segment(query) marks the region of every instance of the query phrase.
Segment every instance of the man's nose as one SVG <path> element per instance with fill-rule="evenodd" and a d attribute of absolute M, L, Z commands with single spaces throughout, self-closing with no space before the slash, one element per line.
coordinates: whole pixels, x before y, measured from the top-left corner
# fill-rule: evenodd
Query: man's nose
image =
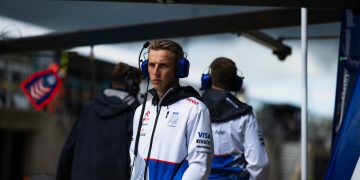
<path fill-rule="evenodd" d="M 159 66 L 155 66 L 154 69 L 154 73 L 155 75 L 159 75 Z"/>

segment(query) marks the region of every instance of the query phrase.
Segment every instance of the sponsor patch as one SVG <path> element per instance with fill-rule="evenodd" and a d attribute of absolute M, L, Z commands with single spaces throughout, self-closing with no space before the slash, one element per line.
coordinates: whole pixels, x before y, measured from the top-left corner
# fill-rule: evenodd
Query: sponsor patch
<path fill-rule="evenodd" d="M 142 125 L 148 125 L 148 122 L 150 118 L 150 111 L 148 111 L 145 113 L 145 117 L 143 119 Z"/>
<path fill-rule="evenodd" d="M 213 154 L 209 151 L 196 151 L 196 153 L 200 153 L 209 154 Z"/>
<path fill-rule="evenodd" d="M 187 98 L 185 99 L 193 104 L 198 105 L 200 103 L 198 101 L 193 99 L 189 97 L 190 98 Z"/>
<path fill-rule="evenodd" d="M 215 133 L 216 134 L 222 135 L 225 134 L 225 131 L 221 130 L 216 130 Z"/>
<path fill-rule="evenodd" d="M 211 148 L 212 142 L 210 140 L 200 139 L 196 139 L 196 152 L 199 153 L 211 154 Z"/>
<path fill-rule="evenodd" d="M 196 143 L 199 144 L 211 145 L 211 141 L 207 140 L 198 139 L 197 138 Z"/>
<path fill-rule="evenodd" d="M 147 111 L 145 114 L 145 116 L 143 120 L 144 121 L 145 121 L 149 120 L 150 116 L 150 111 Z"/>
<path fill-rule="evenodd" d="M 141 129 L 140 136 L 146 136 L 145 130 L 143 129 Z"/>
<path fill-rule="evenodd" d="M 198 148 L 209 149 L 210 151 L 210 147 L 208 146 L 201 145 L 197 145 L 196 148 Z"/>
<path fill-rule="evenodd" d="M 198 132 L 198 134 L 199 138 L 203 138 L 210 139 L 211 138 L 211 134 L 206 132 Z"/>
<path fill-rule="evenodd" d="M 261 144 L 261 145 L 265 145 L 265 142 L 261 131 L 259 130 L 257 131 L 259 140 Z"/>
<path fill-rule="evenodd" d="M 175 127 L 177 124 L 179 117 L 179 112 L 172 112 L 172 113 L 169 118 L 168 121 L 168 126 L 173 127 Z"/>

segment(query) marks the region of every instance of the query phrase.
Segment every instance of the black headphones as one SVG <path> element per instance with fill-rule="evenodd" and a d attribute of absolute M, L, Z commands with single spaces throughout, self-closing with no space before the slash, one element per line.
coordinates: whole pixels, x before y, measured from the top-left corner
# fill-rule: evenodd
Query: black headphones
<path fill-rule="evenodd" d="M 136 97 L 140 89 L 139 83 L 137 81 L 138 77 L 137 74 L 136 70 L 137 71 L 134 67 L 129 66 L 129 69 L 125 76 L 126 90 L 130 94 Z"/>
<path fill-rule="evenodd" d="M 129 68 L 125 74 L 126 75 L 121 75 L 117 77 L 117 83 L 121 83 L 125 85 L 125 87 L 123 88 L 114 88 L 112 85 L 113 82 L 111 81 L 109 85 L 110 88 L 113 89 L 117 89 L 122 90 L 127 92 L 131 95 L 136 97 L 140 89 L 139 84 L 137 81 L 138 77 L 137 78 L 137 73 L 135 68 L 128 65 L 128 69 Z"/>
<path fill-rule="evenodd" d="M 177 62 L 176 69 L 176 77 L 179 78 L 184 78 L 188 76 L 189 72 L 190 63 L 189 62 L 185 57 L 181 56 Z M 149 78 L 148 67 L 148 59 L 142 60 L 139 58 L 139 68 L 140 68 L 142 73 L 145 78 Z M 147 48 L 150 43 L 147 40 L 146 44 L 145 42 L 139 56 L 140 58 L 143 50 L 143 49 Z"/>
<path fill-rule="evenodd" d="M 203 73 L 201 77 L 201 86 L 200 90 L 205 90 L 209 88 L 211 88 L 212 84 L 212 80 L 210 72 L 209 72 L 205 74 Z M 240 91 L 242 87 L 243 83 L 243 81 L 244 77 L 236 75 L 234 83 L 232 86 L 230 90 L 233 91 Z"/>

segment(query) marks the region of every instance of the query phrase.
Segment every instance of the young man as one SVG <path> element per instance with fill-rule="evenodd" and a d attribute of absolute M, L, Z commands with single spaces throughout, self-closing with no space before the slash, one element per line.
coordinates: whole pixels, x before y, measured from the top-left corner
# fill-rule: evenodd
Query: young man
<path fill-rule="evenodd" d="M 110 88 L 106 89 L 87 105 L 78 118 L 69 136 L 65 145 L 59 161 L 57 175 L 57 180 L 78 180 L 82 179 L 91 180 L 109 180 L 130 179 L 130 159 L 129 150 L 132 134 L 132 120 L 135 110 L 139 105 L 136 97 L 139 91 L 139 84 L 141 80 L 141 73 L 139 69 L 130 66 L 124 63 L 117 64 L 112 72 Z"/>
<path fill-rule="evenodd" d="M 131 179 L 183 179 L 194 180 L 207 179 L 210 172 L 213 149 L 212 142 L 211 126 L 207 107 L 199 100 L 200 96 L 191 86 L 183 87 L 179 86 L 179 78 L 186 77 L 188 72 L 188 63 L 184 63 L 184 53 L 181 46 L 177 43 L 169 40 L 158 40 L 150 42 L 148 56 L 148 64 L 145 70 L 151 81 L 153 88 L 149 91 L 153 97 L 146 102 L 143 113 L 141 113 L 143 105 L 137 108 L 134 118 L 134 133 L 130 151 L 130 155 L 136 155 L 131 159 L 134 163 Z M 138 126 L 140 126 L 139 132 L 135 134 L 138 130 Z M 140 114 L 144 114 L 142 118 Z"/>
<path fill-rule="evenodd" d="M 268 179 L 268 157 L 265 149 L 263 139 L 257 121 L 253 112 L 252 107 L 240 101 L 233 95 L 229 92 L 235 89 L 240 90 L 242 83 L 242 77 L 237 76 L 237 69 L 235 63 L 227 58 L 221 57 L 214 60 L 210 66 L 211 88 L 207 89 L 202 97 L 210 112 L 214 144 L 214 156 L 211 173 L 209 179 Z"/>

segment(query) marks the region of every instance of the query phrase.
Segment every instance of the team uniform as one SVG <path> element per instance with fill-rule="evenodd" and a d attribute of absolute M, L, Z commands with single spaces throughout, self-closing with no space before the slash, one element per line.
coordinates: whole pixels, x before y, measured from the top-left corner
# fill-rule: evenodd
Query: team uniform
<path fill-rule="evenodd" d="M 219 180 L 224 179 L 268 179 L 268 158 L 261 133 L 251 106 L 241 102 L 229 92 L 212 89 L 208 89 L 202 96 L 206 105 L 208 106 L 210 112 L 214 145 L 214 157 L 212 163 L 212 169 L 209 179 L 215 179 Z"/>
<path fill-rule="evenodd" d="M 203 179 L 207 179 L 210 171 L 213 154 L 213 144 L 210 119 L 208 110 L 204 103 L 199 101 L 200 95 L 191 87 L 179 87 L 177 88 L 172 88 L 164 95 L 162 99 L 158 98 L 154 89 L 149 91 L 154 97 L 146 103 L 140 134 L 137 157 L 134 160 L 134 149 L 137 129 L 142 107 L 142 105 L 138 107 L 134 115 L 133 140 L 130 149 L 131 159 L 134 164 L 131 179 L 143 179 L 146 160 L 149 163 L 147 171 L 147 179 L 151 180 L 158 179 L 187 179 L 192 180 Z M 150 145 L 150 141 L 156 119 L 158 120 L 154 133 L 153 143 Z M 149 148 L 151 153 L 149 160 L 147 159 Z"/>

